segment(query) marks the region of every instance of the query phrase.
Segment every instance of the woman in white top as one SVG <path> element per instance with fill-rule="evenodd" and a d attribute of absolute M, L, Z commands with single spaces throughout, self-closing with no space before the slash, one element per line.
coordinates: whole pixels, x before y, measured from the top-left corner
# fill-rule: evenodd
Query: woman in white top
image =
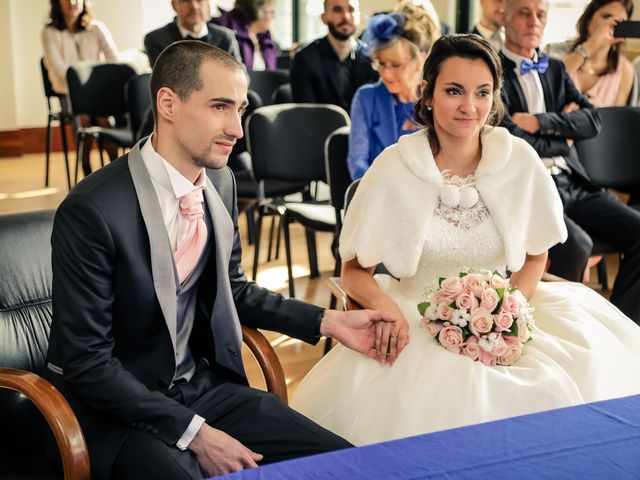
<path fill-rule="evenodd" d="M 66 72 L 71 64 L 81 61 L 97 62 L 118 60 L 118 50 L 108 29 L 103 23 L 92 19 L 89 2 L 81 0 L 51 0 L 50 20 L 41 33 L 44 51 L 44 61 L 54 91 L 63 94 L 68 94 L 68 89 L 66 79 Z M 84 146 L 84 152 L 82 163 L 85 174 L 90 173 L 89 160 L 92 140 L 88 139 Z M 115 147 L 109 145 L 106 149 L 112 161 L 117 155 Z M 105 118 L 96 118 L 95 122 L 101 126 L 110 126 L 109 119 Z M 81 116 L 80 120 L 83 126 L 89 126 L 91 119 Z"/>

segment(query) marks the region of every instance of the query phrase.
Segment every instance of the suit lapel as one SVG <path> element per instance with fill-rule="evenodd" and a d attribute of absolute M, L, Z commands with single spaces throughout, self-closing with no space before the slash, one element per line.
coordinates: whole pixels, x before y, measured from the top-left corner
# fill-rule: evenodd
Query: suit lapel
<path fill-rule="evenodd" d="M 529 110 L 525 97 L 516 72 L 517 65 L 505 56 L 501 54 L 500 56 L 503 62 L 507 82 L 511 85 L 512 89 L 515 94 L 518 103 L 517 105 L 513 104 L 514 99 L 512 95 L 508 100 L 511 104 L 509 109 L 510 113 L 521 112 L 528 112 Z"/>
<path fill-rule="evenodd" d="M 547 75 L 548 69 L 547 72 L 538 74 L 541 84 L 543 92 L 546 112 L 555 112 L 556 110 L 555 105 L 554 107 L 553 99 L 561 93 L 559 92 L 552 92 Z"/>
<path fill-rule="evenodd" d="M 156 193 L 149 174 L 143 162 L 140 149 L 144 139 L 135 145 L 128 155 L 129 168 L 138 199 L 142 215 L 149 237 L 152 273 L 155 292 L 171 337 L 172 344 L 175 352 L 176 347 L 177 315 L 176 292 L 176 278 L 170 242 Z"/>
<path fill-rule="evenodd" d="M 215 352 L 216 362 L 234 371 L 244 377 L 245 375 L 240 357 L 242 337 L 240 324 L 233 297 L 229 276 L 229 264 L 233 245 L 234 231 L 233 222 L 217 191 L 211 181 L 207 178 L 204 192 L 212 222 L 213 228 L 212 232 L 215 250 L 214 254 L 216 263 L 217 291 L 210 322 L 216 346 Z"/>

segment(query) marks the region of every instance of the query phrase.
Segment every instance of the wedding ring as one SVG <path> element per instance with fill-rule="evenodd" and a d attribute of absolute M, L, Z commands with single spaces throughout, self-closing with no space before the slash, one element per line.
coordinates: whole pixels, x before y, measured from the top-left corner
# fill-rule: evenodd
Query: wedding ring
<path fill-rule="evenodd" d="M 394 333 L 390 335 L 392 337 L 390 338 L 394 338 L 396 339 L 400 336 L 399 335 L 398 333 Z"/>

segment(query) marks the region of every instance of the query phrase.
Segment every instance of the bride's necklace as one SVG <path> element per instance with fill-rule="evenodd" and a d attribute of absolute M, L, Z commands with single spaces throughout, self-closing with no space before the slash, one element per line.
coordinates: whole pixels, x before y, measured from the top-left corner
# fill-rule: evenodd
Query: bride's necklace
<path fill-rule="evenodd" d="M 451 175 L 451 170 L 443 170 L 442 175 L 446 183 L 440 187 L 439 196 L 441 202 L 451 208 L 457 208 L 468 209 L 473 207 L 479 202 L 479 194 L 473 183 L 474 178 L 472 174 L 464 178 L 455 175 Z"/>

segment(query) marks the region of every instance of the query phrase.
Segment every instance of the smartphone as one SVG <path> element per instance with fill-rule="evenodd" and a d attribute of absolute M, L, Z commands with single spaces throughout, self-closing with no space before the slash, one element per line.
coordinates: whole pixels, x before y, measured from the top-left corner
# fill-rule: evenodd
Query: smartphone
<path fill-rule="evenodd" d="M 623 38 L 640 38 L 640 21 L 634 20 L 630 20 L 628 21 L 623 21 L 617 24 L 614 28 L 613 36 Z"/>

